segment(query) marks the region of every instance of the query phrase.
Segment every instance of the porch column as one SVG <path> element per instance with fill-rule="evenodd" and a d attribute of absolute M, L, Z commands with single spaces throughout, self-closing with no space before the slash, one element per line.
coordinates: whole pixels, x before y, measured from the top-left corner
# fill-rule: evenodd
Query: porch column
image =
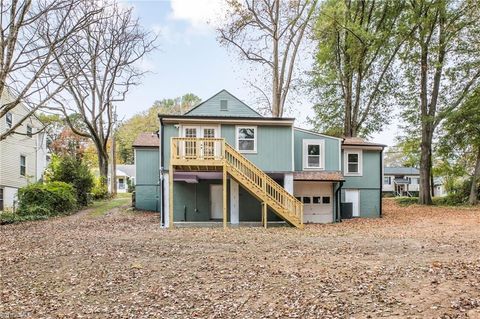
<path fill-rule="evenodd" d="M 170 177 L 170 173 L 163 175 L 164 182 L 163 185 L 162 193 L 164 204 L 164 210 L 163 214 L 165 219 L 163 222 L 165 228 L 170 227 L 169 220 L 170 222 L 170 208 L 169 210 L 170 204 L 170 183 L 169 185 Z"/>
<path fill-rule="evenodd" d="M 169 199 L 169 224 L 168 224 L 170 228 L 173 228 L 174 224 L 174 214 L 173 199 L 174 193 L 173 193 L 174 173 L 174 169 L 172 165 L 170 165 L 169 176 L 169 195 L 168 193 Z"/>
<path fill-rule="evenodd" d="M 237 182 L 231 178 L 230 179 L 230 214 L 231 224 L 239 224 L 239 186 Z"/>
<path fill-rule="evenodd" d="M 222 185 L 223 191 L 223 226 L 226 230 L 227 226 L 227 173 L 225 165 L 223 168 L 223 181 Z"/>
<path fill-rule="evenodd" d="M 286 191 L 293 195 L 294 191 L 294 187 L 293 186 L 294 184 L 293 173 L 288 173 L 284 174 L 284 187 Z"/>

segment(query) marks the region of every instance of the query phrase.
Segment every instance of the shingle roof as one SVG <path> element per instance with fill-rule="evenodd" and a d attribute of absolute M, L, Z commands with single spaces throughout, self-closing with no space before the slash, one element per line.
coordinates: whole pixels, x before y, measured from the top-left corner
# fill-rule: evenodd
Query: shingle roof
<path fill-rule="evenodd" d="M 344 181 L 344 178 L 340 171 L 300 171 L 298 172 L 294 172 L 294 180 L 313 181 Z"/>
<path fill-rule="evenodd" d="M 386 145 L 382 144 L 365 141 L 365 140 L 359 137 L 347 137 L 349 138 L 345 138 L 343 142 L 343 145 L 358 146 L 369 146 L 386 147 Z"/>
<path fill-rule="evenodd" d="M 391 174 L 392 175 L 397 175 L 395 174 L 402 175 L 419 175 L 419 170 L 415 168 L 411 167 L 385 167 L 384 170 L 384 174 L 387 175 Z"/>
<path fill-rule="evenodd" d="M 140 133 L 135 140 L 132 145 L 134 147 L 159 147 L 159 138 L 156 133 L 152 132 L 153 133 Z"/>
<path fill-rule="evenodd" d="M 135 165 L 130 165 L 122 164 L 118 165 L 117 163 L 116 167 L 118 171 L 119 170 L 123 172 L 128 176 L 133 177 L 135 177 Z"/>

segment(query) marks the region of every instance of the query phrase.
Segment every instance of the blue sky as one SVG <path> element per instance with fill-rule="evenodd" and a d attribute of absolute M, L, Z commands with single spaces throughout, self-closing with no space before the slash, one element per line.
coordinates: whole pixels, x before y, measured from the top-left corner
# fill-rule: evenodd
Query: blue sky
<path fill-rule="evenodd" d="M 149 108 L 155 100 L 180 96 L 186 93 L 193 93 L 197 95 L 203 100 L 208 98 L 222 89 L 226 89 L 255 108 L 255 102 L 252 89 L 247 82 L 249 80 L 248 65 L 239 59 L 235 52 L 230 52 L 218 44 L 213 26 L 216 22 L 223 5 L 221 0 L 158 0 L 142 1 L 122 0 L 128 5 L 134 5 L 135 14 L 140 18 L 141 24 L 159 35 L 158 44 L 160 48 L 142 61 L 141 67 L 149 72 L 142 80 L 140 85 L 131 89 L 125 101 L 118 104 L 118 113 L 120 118 L 126 119 L 134 114 Z M 309 128 L 305 118 L 312 114 L 310 101 L 294 101 L 286 115 L 297 118 L 296 125 Z M 371 140 L 387 144 L 392 144 L 394 130 L 390 129 L 383 133 L 372 136 Z"/>

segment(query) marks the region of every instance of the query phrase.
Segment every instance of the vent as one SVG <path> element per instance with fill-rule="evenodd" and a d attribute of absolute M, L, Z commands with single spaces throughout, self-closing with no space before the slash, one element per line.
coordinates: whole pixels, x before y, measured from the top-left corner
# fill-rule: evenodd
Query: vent
<path fill-rule="evenodd" d="M 220 100 L 220 110 L 224 111 L 228 110 L 228 100 Z"/>

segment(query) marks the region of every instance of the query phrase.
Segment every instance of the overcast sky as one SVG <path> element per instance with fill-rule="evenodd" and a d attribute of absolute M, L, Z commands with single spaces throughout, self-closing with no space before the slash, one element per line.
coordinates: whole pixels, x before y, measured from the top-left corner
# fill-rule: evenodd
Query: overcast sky
<path fill-rule="evenodd" d="M 222 0 L 161 0 L 139 1 L 124 0 L 125 5 L 132 5 L 143 26 L 159 35 L 158 45 L 159 49 L 142 61 L 141 68 L 150 71 L 143 79 L 140 85 L 132 89 L 124 102 L 118 104 L 118 111 L 120 118 L 126 119 L 134 114 L 149 108 L 155 100 L 180 96 L 186 93 L 194 93 L 204 100 L 208 98 L 222 89 L 226 89 L 250 105 L 255 108 L 255 101 L 252 94 L 252 90 L 248 83 L 249 77 L 247 65 L 239 60 L 235 52 L 229 52 L 218 44 L 214 27 L 222 10 Z M 310 128 L 306 121 L 307 116 L 312 115 L 312 103 L 308 101 L 292 101 L 286 115 L 297 118 L 295 125 Z M 371 141 L 392 145 L 396 126 L 391 124 L 390 128 L 379 134 L 372 136 Z"/>

